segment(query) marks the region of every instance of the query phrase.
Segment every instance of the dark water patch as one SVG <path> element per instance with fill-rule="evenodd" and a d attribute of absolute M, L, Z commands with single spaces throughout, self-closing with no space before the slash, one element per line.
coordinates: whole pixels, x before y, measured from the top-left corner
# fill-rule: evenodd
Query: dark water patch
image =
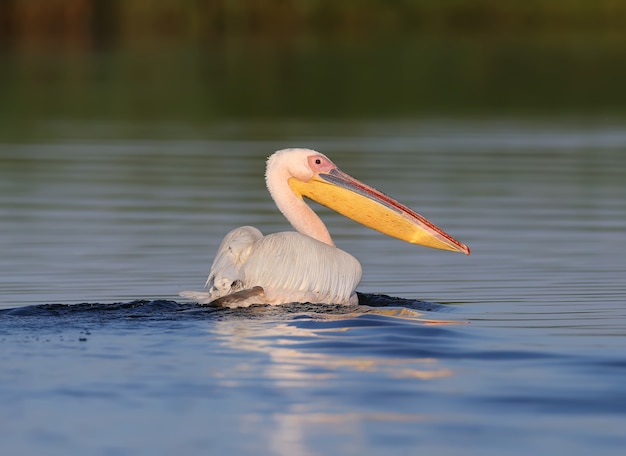
<path fill-rule="evenodd" d="M 137 316 L 141 314 L 161 313 L 179 309 L 182 306 L 174 301 L 164 300 L 136 300 L 131 302 L 109 303 L 96 303 L 62 304 L 58 303 L 28 306 L 23 307 L 0 310 L 0 316 L 35 317 L 76 315 L 89 312 L 100 313 L 115 312 L 119 315 L 125 317 Z"/>
<path fill-rule="evenodd" d="M 360 306 L 381 307 L 402 307 L 422 311 L 444 311 L 449 310 L 448 306 L 425 301 L 413 300 L 381 295 L 359 293 L 359 306 L 328 304 L 294 303 L 280 306 L 256 305 L 245 308 L 226 309 L 200 305 L 193 303 L 181 303 L 171 300 L 136 300 L 128 302 L 63 304 L 59 303 L 36 305 L 5 309 L 0 309 L 0 316 L 11 317 L 58 317 L 100 314 L 112 318 L 132 318 L 188 316 L 193 315 L 248 316 L 253 318 L 260 317 L 273 317 L 279 315 L 290 315 L 311 312 L 323 314 L 341 314 L 366 311 Z"/>
<path fill-rule="evenodd" d="M 591 415 L 616 414 L 622 415 L 626 414 L 626 390 L 622 389 L 621 391 L 606 392 L 602 394 L 595 393 L 592 397 L 568 396 L 562 396 L 554 395 L 546 396 L 541 394 L 531 395 L 515 395 L 499 397 L 491 397 L 486 400 L 494 404 L 498 410 L 515 409 L 515 413 L 519 413 L 520 409 L 525 409 L 527 413 L 549 413 L 566 414 L 571 413 Z"/>
<path fill-rule="evenodd" d="M 359 300 L 359 304 L 374 307 L 385 307 L 396 306 L 403 307 L 419 311 L 431 311 L 436 312 L 451 311 L 455 308 L 453 306 L 420 300 L 414 300 L 380 294 L 361 293 L 357 292 Z"/>
<path fill-rule="evenodd" d="M 116 333 L 120 338 L 132 334 L 171 334 L 176 337 L 200 335 L 208 330 L 218 330 L 224 324 L 241 324 L 243 328 L 252 324 L 266 324 L 272 327 L 281 323 L 290 325 L 297 330 L 310 330 L 316 332 L 334 329 L 341 330 L 349 328 L 353 330 L 358 327 L 382 328 L 387 326 L 392 330 L 408 324 L 416 324 L 416 319 L 409 323 L 401 318 L 394 318 L 393 314 L 405 309 L 409 312 L 416 308 L 440 309 L 444 307 L 422 302 L 383 296 L 369 295 L 378 307 L 359 305 L 352 306 L 297 303 L 278 306 L 260 305 L 232 309 L 203 306 L 193 303 L 181 303 L 171 300 L 136 300 L 128 302 L 64 304 L 59 303 L 27 306 L 0 310 L 0 337 L 17 337 L 21 343 L 65 343 L 72 341 L 84 344 L 94 338 L 93 334 Z M 376 316 L 371 313 L 382 307 L 389 315 Z M 119 355 L 106 352 L 106 357 Z M 427 332 L 432 333 L 432 328 L 428 328 Z M 397 307 L 403 303 L 406 307 Z"/>
<path fill-rule="evenodd" d="M 608 360 L 596 361 L 593 365 L 597 367 L 614 369 L 626 371 L 626 355 L 624 358 L 616 360 Z"/>
<path fill-rule="evenodd" d="M 344 334 L 333 334 L 333 338 L 301 341 L 294 339 L 287 339 L 291 345 L 296 345 L 299 350 L 317 352 L 350 354 L 352 356 L 372 356 L 383 359 L 406 358 L 426 358 L 444 360 L 454 360 L 493 363 L 498 362 L 517 362 L 551 360 L 563 363 L 564 355 L 535 350 L 518 350 L 496 349 L 485 351 L 479 351 L 468 349 L 463 345 L 464 339 L 471 339 L 466 333 L 451 329 L 433 331 L 431 327 L 415 324 L 411 331 L 400 334 L 402 328 L 391 326 L 381 331 L 379 327 L 365 327 L 365 331 L 359 332 L 364 327 L 356 325 L 354 320 L 343 321 L 342 329 L 349 329 Z M 579 357 L 571 357 L 571 362 L 580 364 L 583 360 Z M 317 330 L 317 322 L 313 322 L 308 328 Z"/>

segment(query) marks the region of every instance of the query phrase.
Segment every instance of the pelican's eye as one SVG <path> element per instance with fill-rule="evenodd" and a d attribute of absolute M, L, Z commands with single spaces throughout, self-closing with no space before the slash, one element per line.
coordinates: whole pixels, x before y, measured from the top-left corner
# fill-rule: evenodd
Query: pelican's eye
<path fill-rule="evenodd" d="M 328 173 L 332 169 L 337 168 L 330 160 L 323 156 L 320 155 L 308 156 L 308 164 L 311 169 L 315 172 L 324 173 Z"/>

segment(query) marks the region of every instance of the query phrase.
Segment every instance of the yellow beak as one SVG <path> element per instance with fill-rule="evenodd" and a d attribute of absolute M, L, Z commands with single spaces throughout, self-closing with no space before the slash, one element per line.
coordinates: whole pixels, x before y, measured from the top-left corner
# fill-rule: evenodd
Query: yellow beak
<path fill-rule="evenodd" d="M 305 196 L 333 210 L 366 226 L 393 237 L 411 243 L 439 249 L 459 252 L 469 255 L 471 250 L 420 215 L 388 196 L 335 168 L 326 173 L 318 173 L 308 182 L 301 181 L 293 177 L 289 178 L 289 184 L 293 191 L 301 197 Z"/>

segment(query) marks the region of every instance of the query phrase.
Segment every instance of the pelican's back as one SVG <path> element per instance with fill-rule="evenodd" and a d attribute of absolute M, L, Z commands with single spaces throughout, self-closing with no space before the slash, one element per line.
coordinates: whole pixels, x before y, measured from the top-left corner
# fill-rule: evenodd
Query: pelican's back
<path fill-rule="evenodd" d="M 307 236 L 296 232 L 281 232 L 266 236 L 256 242 L 243 268 L 244 282 L 249 286 L 261 286 L 265 290 L 266 302 L 273 304 L 296 302 L 331 303 L 349 303 L 361 278 L 361 267 L 358 261 L 348 253 Z"/>

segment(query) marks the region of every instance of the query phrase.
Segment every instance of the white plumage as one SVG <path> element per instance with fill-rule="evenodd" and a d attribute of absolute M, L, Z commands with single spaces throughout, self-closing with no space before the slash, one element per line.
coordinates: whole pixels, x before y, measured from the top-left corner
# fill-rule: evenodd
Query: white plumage
<path fill-rule="evenodd" d="M 206 285 L 208 292 L 184 292 L 184 296 L 193 299 L 202 304 L 211 304 L 232 307 L 246 306 L 254 303 L 281 304 L 295 302 L 354 304 L 358 302 L 355 290 L 361 278 L 361 266 L 355 258 L 346 252 L 296 232 L 281 232 L 263 236 L 259 230 L 250 226 L 244 226 L 233 230 L 226 235 L 219 249 L 210 272 Z"/>

